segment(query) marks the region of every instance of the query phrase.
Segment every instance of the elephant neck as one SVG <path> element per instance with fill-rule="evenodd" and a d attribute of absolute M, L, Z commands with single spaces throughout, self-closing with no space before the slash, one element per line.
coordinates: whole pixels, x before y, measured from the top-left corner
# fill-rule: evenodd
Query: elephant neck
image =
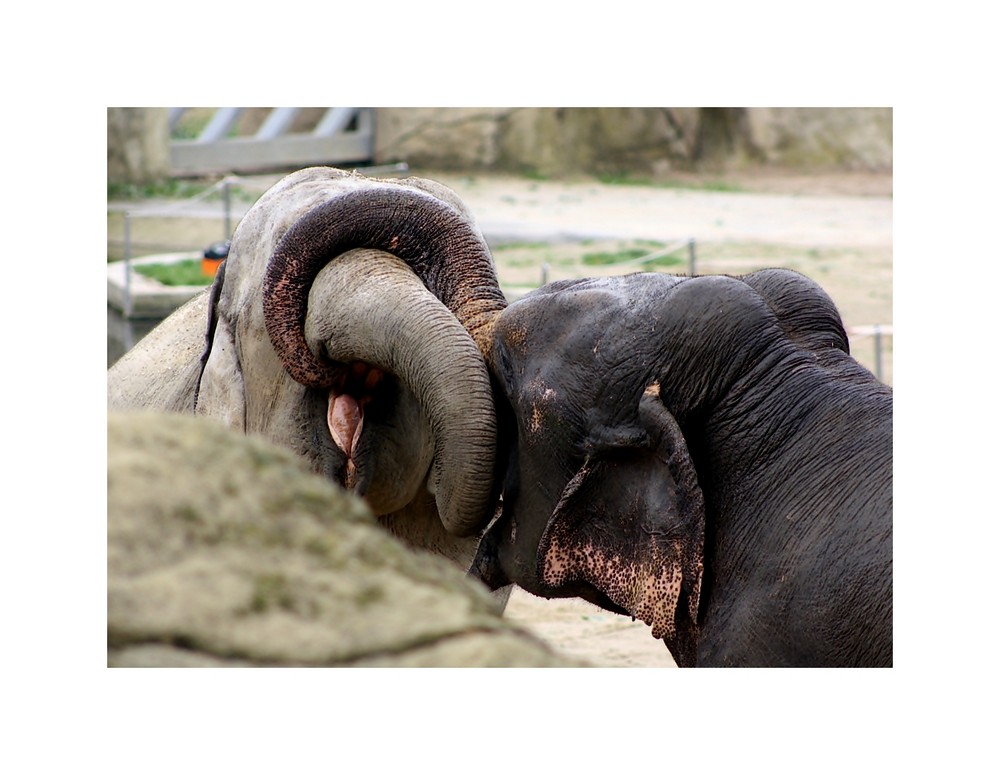
<path fill-rule="evenodd" d="M 887 449 L 891 461 L 891 391 L 845 353 L 837 351 L 818 358 L 813 352 L 797 351 L 774 361 L 766 361 L 737 381 L 714 408 L 684 430 L 706 498 L 706 507 L 714 512 L 715 522 L 727 520 L 732 513 L 745 514 L 755 510 L 760 520 L 767 511 L 762 504 L 784 502 L 784 510 L 812 508 L 807 504 L 794 501 L 815 488 L 803 485 L 804 480 L 813 481 L 820 471 L 832 472 L 851 466 L 882 466 Z"/>

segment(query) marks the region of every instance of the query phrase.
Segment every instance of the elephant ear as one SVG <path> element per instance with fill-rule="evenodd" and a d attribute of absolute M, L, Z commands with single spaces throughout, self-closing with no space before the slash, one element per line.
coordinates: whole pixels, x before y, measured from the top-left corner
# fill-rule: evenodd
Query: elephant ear
<path fill-rule="evenodd" d="M 219 301 L 223 290 L 226 263 L 224 260 L 217 271 L 217 275 L 209 292 L 208 317 L 204 351 L 201 357 L 201 372 L 194 394 L 194 413 L 215 417 L 234 430 L 246 431 L 246 398 L 243 374 L 239 361 L 234 326 L 220 311 Z"/>
<path fill-rule="evenodd" d="M 648 388 L 640 402 L 637 426 L 606 431 L 567 486 L 548 523 L 539 545 L 539 569 L 543 583 L 555 589 L 590 584 L 613 603 L 651 626 L 653 638 L 663 638 L 679 666 L 694 663 L 705 538 L 704 500 L 681 429 L 659 399 L 657 385 Z"/>

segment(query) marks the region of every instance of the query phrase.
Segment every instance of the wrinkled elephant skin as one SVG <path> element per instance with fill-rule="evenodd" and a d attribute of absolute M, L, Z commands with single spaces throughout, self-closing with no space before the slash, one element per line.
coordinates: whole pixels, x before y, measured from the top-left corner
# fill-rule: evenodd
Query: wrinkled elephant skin
<path fill-rule="evenodd" d="M 473 571 L 494 588 L 511 581 L 542 597 L 581 596 L 609 610 L 646 620 L 681 666 L 889 666 L 892 662 L 892 392 L 850 357 L 841 318 L 829 297 L 813 282 L 790 271 L 768 270 L 740 278 L 643 275 L 553 283 L 509 306 L 498 321 L 489 364 L 507 400 L 500 410 L 501 432 L 517 439 L 508 449 L 502 513 L 482 541 Z"/>
<path fill-rule="evenodd" d="M 496 425 L 492 388 L 479 340 L 490 341 L 491 322 L 505 305 L 489 252 L 470 212 L 452 191 L 429 180 L 375 180 L 329 168 L 310 168 L 287 175 L 264 194 L 239 223 L 214 288 L 173 315 L 108 372 L 109 408 L 196 412 L 245 433 L 261 436 L 299 454 L 319 473 L 360 494 L 388 528 L 414 545 L 443 553 L 468 568 L 483 528 L 495 513 L 500 484 L 495 481 Z"/>

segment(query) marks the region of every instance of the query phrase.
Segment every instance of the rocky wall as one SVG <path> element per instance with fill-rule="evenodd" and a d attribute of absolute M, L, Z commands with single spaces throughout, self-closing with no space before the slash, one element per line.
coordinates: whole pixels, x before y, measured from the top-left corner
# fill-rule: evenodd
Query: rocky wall
<path fill-rule="evenodd" d="M 108 153 L 108 182 L 143 184 L 165 179 L 170 175 L 168 108 L 109 108 L 107 109 Z"/>
<path fill-rule="evenodd" d="M 456 170 L 483 170 L 557 176 L 577 174 L 630 174 L 656 177 L 678 170 L 741 168 L 751 164 L 821 169 L 886 171 L 892 168 L 892 108 L 756 108 L 734 109 L 667 108 L 381 108 L 376 113 L 376 164 L 405 161 L 416 167 Z"/>

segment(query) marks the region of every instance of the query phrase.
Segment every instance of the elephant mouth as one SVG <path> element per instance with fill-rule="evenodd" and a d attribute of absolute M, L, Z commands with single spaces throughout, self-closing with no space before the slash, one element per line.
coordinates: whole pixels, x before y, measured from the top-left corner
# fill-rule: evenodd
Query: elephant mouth
<path fill-rule="evenodd" d="M 384 371 L 357 360 L 339 372 L 328 392 L 327 423 L 333 442 L 347 459 L 341 475 L 342 484 L 348 489 L 355 489 L 358 478 L 358 468 L 355 456 L 364 426 L 365 409 L 374 400 L 385 377 Z"/>

